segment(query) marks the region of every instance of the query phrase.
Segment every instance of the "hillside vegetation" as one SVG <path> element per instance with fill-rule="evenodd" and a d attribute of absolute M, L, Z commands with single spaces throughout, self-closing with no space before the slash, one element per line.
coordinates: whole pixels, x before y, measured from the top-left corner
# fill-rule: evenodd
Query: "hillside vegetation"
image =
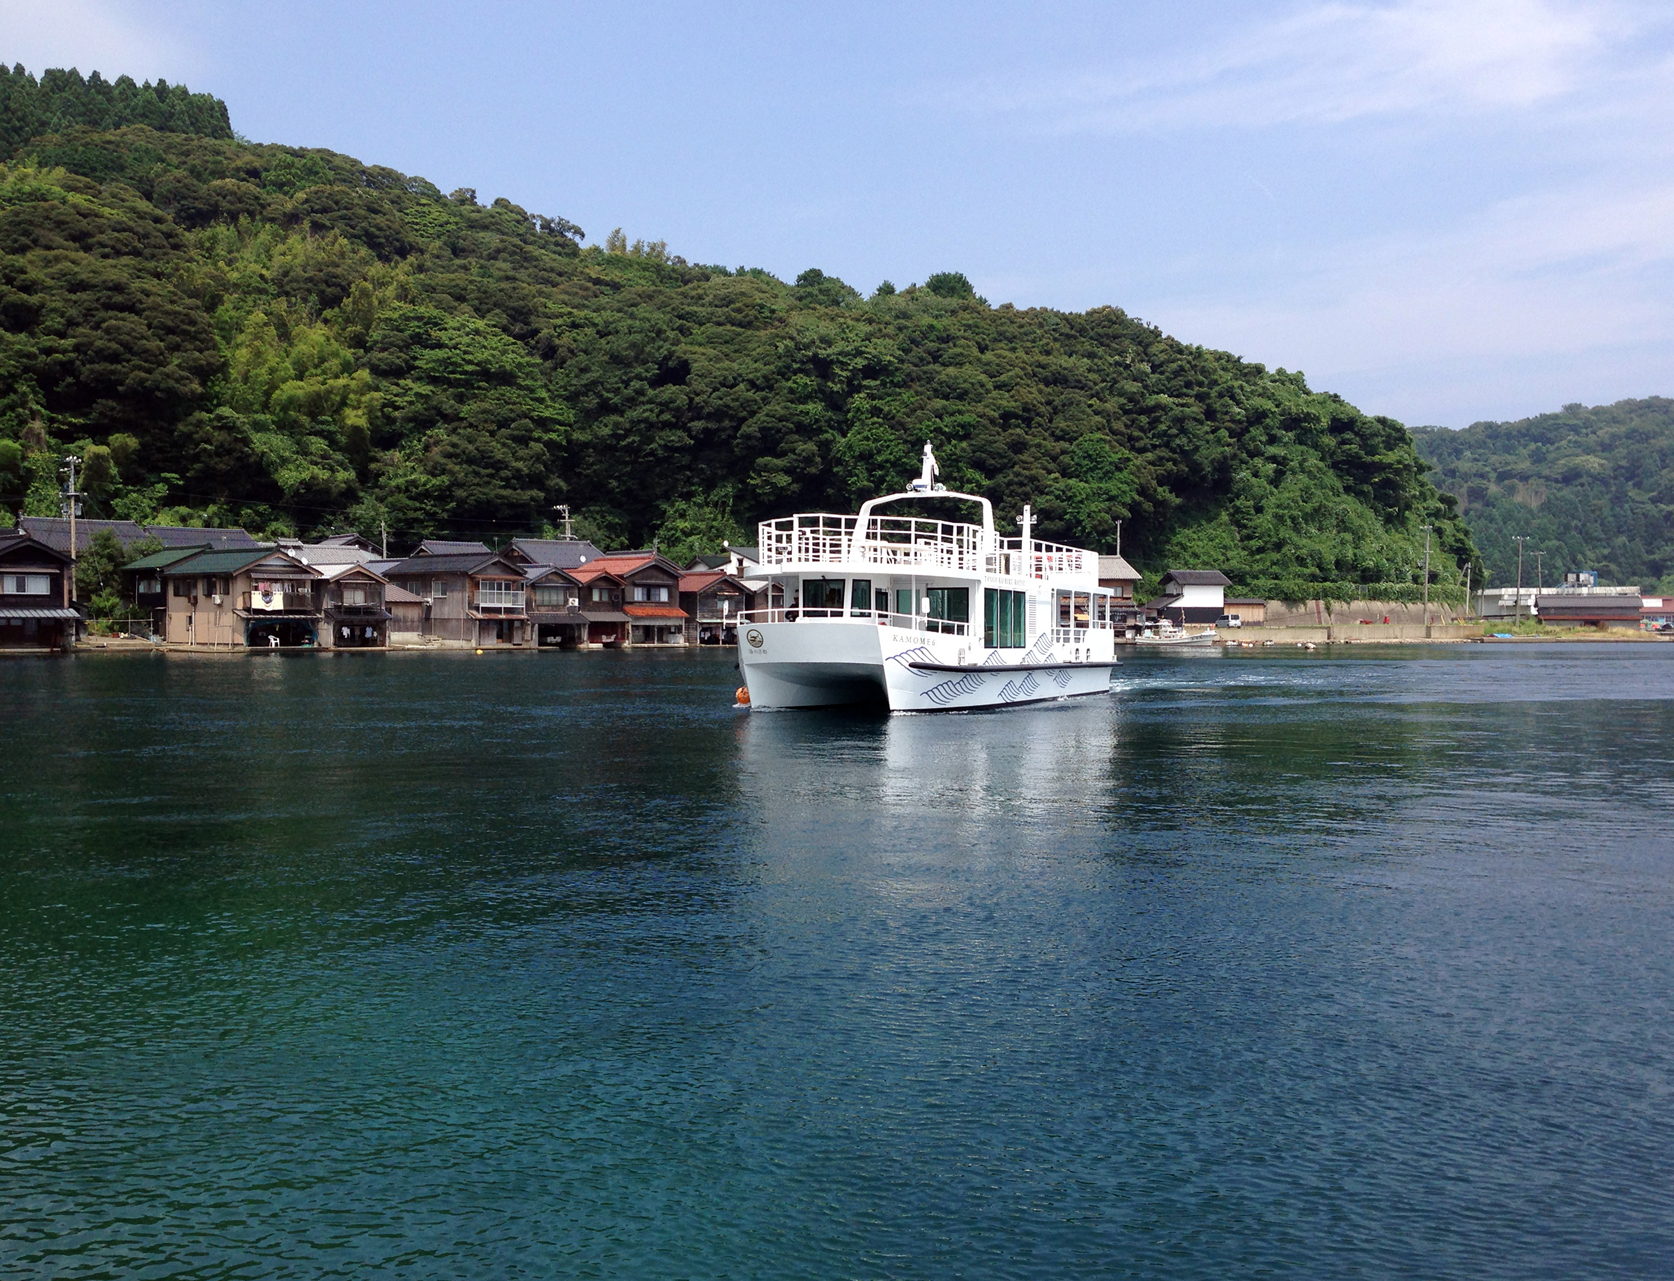
<path fill-rule="evenodd" d="M 565 502 L 597 541 L 661 546 L 677 555 L 750 535 L 755 520 L 803 509 L 845 509 L 916 474 L 923 440 L 934 441 L 947 484 L 993 497 L 1005 520 L 1032 501 L 1042 535 L 1110 550 L 1115 544 L 1153 576 L 1171 565 L 1218 565 L 1244 590 L 1284 596 L 1416 594 L 1424 523 L 1435 525 L 1434 580 L 1443 594 L 1475 552 L 1451 498 L 1431 486 L 1405 427 L 1308 388 L 1303 376 L 1180 342 L 1110 306 L 1078 314 L 988 305 L 956 271 L 899 290 L 886 282 L 867 295 L 813 268 L 787 283 L 762 270 L 697 264 L 616 231 L 592 247 L 573 223 L 322 150 L 250 143 L 234 137 L 221 104 L 183 89 L 50 73 L 39 84 L 17 67 L 0 87 L 0 485 L 12 510 L 55 511 L 56 461 L 70 447 L 84 454 L 90 513 L 243 524 L 258 531 L 388 530 L 393 546 L 436 533 L 496 537 L 541 530 Z"/>
<path fill-rule="evenodd" d="M 1545 582 L 1559 581 L 1567 570 L 1597 569 L 1601 581 L 1674 590 L 1674 400 L 1660 397 L 1589 408 L 1573 403 L 1560 411 L 1515 422 L 1483 422 L 1459 431 L 1425 427 L 1414 432 L 1420 453 L 1434 466 L 1437 483 L 1456 498 L 1470 525 L 1494 585 L 1512 585 L 1517 574 L 1517 535 L 1526 536 L 1523 582 L 1536 583 L 1535 551 L 1543 552 L 1541 571 Z"/>

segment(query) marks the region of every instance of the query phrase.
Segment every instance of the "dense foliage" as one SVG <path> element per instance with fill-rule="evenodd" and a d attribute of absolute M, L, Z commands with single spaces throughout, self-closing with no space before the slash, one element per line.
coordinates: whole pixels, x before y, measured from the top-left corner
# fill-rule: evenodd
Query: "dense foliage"
<path fill-rule="evenodd" d="M 1117 544 L 1153 576 L 1171 565 L 1221 566 L 1242 589 L 1285 596 L 1414 594 L 1425 522 L 1435 525 L 1434 579 L 1443 592 L 1474 552 L 1450 499 L 1429 485 L 1405 427 L 1308 388 L 1303 377 L 1179 342 L 1111 307 L 1077 314 L 989 306 L 957 271 L 899 290 L 886 282 L 869 296 L 813 268 L 788 284 L 761 270 L 696 265 L 619 231 L 585 249 L 579 227 L 462 189 L 445 196 L 428 182 L 325 151 L 246 143 L 230 136 L 222 110 L 200 129 L 64 111 L 13 147 L 0 172 L 0 443 L 0 480 L 14 507 L 53 510 L 56 458 L 71 445 L 82 452 L 94 511 L 231 523 L 271 532 L 388 528 L 394 546 L 437 532 L 491 537 L 539 531 L 564 502 L 596 540 L 692 550 L 745 536 L 762 517 L 852 504 L 916 475 L 923 440 L 935 442 L 946 483 L 990 495 L 1007 518 L 1032 501 L 1042 535 L 1109 549 Z"/>
<path fill-rule="evenodd" d="M 1458 431 L 1424 427 L 1415 433 L 1418 449 L 1434 466 L 1439 484 L 1457 498 L 1475 536 L 1495 585 L 1510 585 L 1517 579 L 1517 535 L 1525 536 L 1523 582 L 1534 585 L 1538 573 L 1549 584 L 1572 570 L 1597 569 L 1603 582 L 1674 588 L 1674 399 L 1650 398 L 1591 408 L 1572 403 L 1559 412 L 1508 423 L 1483 422 Z"/>

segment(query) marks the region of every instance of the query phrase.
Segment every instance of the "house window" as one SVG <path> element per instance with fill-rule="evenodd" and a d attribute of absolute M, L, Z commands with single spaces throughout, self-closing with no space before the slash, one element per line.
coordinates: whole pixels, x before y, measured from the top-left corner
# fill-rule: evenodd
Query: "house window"
<path fill-rule="evenodd" d="M 433 584 L 432 593 L 434 598 L 439 599 L 444 599 L 449 595 L 448 584 L 445 580 L 435 580 Z"/>
<path fill-rule="evenodd" d="M 603 586 L 594 586 L 591 590 L 591 600 L 596 603 L 609 603 L 611 599 L 611 592 L 610 588 Z"/>
<path fill-rule="evenodd" d="M 50 595 L 51 579 L 50 575 L 24 574 L 9 574 L 4 576 L 3 590 L 5 594 L 20 595 Z"/>
<path fill-rule="evenodd" d="M 346 605 L 362 605 L 366 603 L 366 593 L 363 587 L 344 587 L 342 591 L 342 603 Z"/>
<path fill-rule="evenodd" d="M 185 598 L 191 594 L 191 580 L 180 578 L 176 578 L 172 580 L 172 595 L 177 598 Z"/>
<path fill-rule="evenodd" d="M 521 586 L 509 582 L 489 580 L 480 582 L 478 594 L 479 607 L 508 608 L 523 609 L 525 597 Z"/>
<path fill-rule="evenodd" d="M 534 590 L 534 600 L 537 607 L 561 607 L 564 603 L 562 587 L 554 586 L 536 586 Z"/>
<path fill-rule="evenodd" d="M 160 580 L 153 578 L 142 578 L 136 580 L 135 589 L 137 594 L 155 595 L 160 593 L 161 589 Z"/>
<path fill-rule="evenodd" d="M 646 585 L 635 585 L 632 589 L 632 599 L 636 602 L 667 602 L 669 598 L 669 590 L 668 586 Z"/>

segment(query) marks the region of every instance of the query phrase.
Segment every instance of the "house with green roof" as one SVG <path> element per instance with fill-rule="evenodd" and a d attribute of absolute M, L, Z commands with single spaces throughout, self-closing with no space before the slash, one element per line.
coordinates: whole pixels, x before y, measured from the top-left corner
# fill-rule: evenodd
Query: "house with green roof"
<path fill-rule="evenodd" d="M 135 608 L 150 620 L 153 636 L 162 637 L 166 624 L 166 600 L 164 583 L 161 574 L 164 569 L 211 548 L 208 543 L 195 546 L 166 548 L 128 563 L 122 569 L 128 588 L 127 598 L 134 602 Z"/>
<path fill-rule="evenodd" d="M 197 648 L 312 648 L 329 642 L 322 636 L 323 612 L 320 590 L 321 572 L 287 551 L 269 546 L 252 549 L 200 549 L 189 556 L 155 567 L 166 591 L 162 635 L 165 642 Z"/>

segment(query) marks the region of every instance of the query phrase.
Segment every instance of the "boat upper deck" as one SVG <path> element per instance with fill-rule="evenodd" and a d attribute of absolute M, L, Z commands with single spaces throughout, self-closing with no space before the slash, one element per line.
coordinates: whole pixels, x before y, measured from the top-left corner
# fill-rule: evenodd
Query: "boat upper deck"
<path fill-rule="evenodd" d="M 874 567 L 908 573 L 1037 579 L 1084 586 L 1097 583 L 1097 556 L 1090 551 L 1029 538 L 1001 538 L 977 524 L 917 517 L 873 515 L 861 516 L 824 513 L 801 513 L 759 524 L 759 563 L 764 571 L 792 573 L 803 568 Z"/>

